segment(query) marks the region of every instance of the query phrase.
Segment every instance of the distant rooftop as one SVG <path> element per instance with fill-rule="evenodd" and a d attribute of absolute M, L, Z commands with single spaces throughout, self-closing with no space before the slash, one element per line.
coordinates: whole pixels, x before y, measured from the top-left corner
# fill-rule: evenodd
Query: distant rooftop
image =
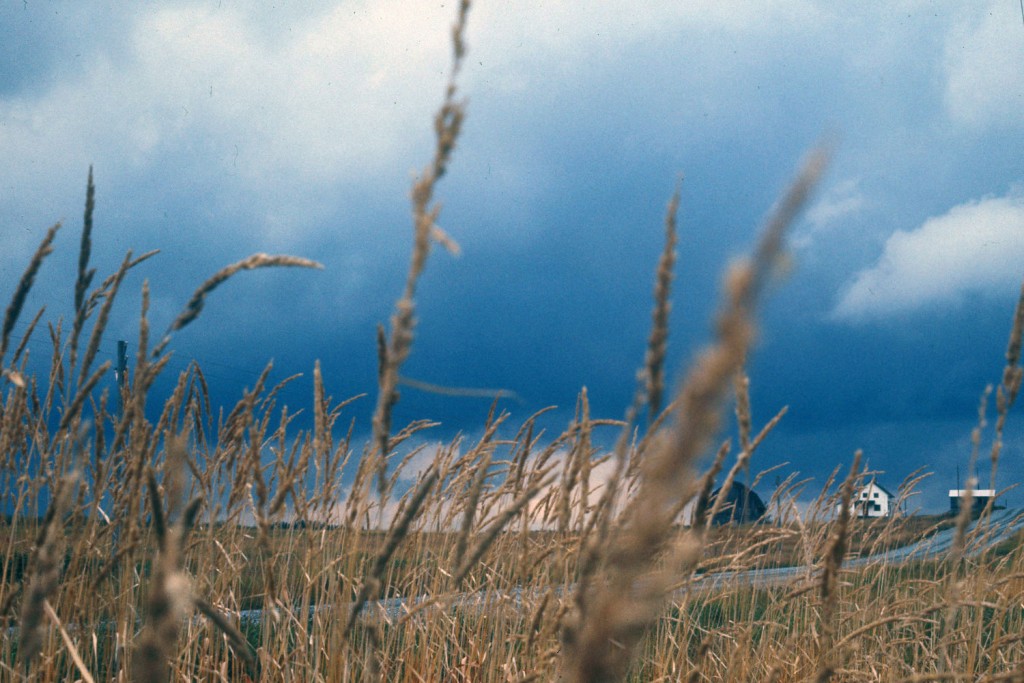
<path fill-rule="evenodd" d="M 993 489 L 976 489 L 971 491 L 972 497 L 995 497 L 997 492 Z M 956 490 L 949 490 L 949 497 L 964 497 L 968 494 L 968 490 L 960 489 Z"/>

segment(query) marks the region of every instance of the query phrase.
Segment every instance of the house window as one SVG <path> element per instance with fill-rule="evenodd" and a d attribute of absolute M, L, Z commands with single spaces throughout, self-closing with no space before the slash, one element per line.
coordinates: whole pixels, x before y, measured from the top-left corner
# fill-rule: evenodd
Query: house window
<path fill-rule="evenodd" d="M 873 498 L 877 499 L 879 496 L 880 495 L 876 492 L 875 491 L 872 495 Z"/>

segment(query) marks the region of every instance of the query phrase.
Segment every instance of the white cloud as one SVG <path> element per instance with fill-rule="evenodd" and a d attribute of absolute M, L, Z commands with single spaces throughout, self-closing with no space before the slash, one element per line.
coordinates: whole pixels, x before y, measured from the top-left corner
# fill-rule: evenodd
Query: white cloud
<path fill-rule="evenodd" d="M 267 19 L 254 12 L 187 3 L 141 12 L 130 25 L 127 47 L 107 52 L 99 42 L 82 59 L 83 67 L 46 91 L 0 102 L 0 149 L 7 158 L 32 159 L 36 165 L 81 167 L 80 159 L 103 159 L 110 166 L 154 166 L 170 151 L 192 147 L 221 174 L 238 175 L 246 182 L 263 181 L 272 173 L 289 180 L 325 183 L 393 165 L 396 152 L 428 140 L 430 114 L 439 102 L 450 59 L 449 28 L 454 16 L 451 4 L 380 0 L 374 2 L 342 3 L 330 11 L 293 16 L 287 26 L 265 26 Z M 510 88 L 564 69 L 575 72 L 581 63 L 615 58 L 622 46 L 656 35 L 702 26 L 740 32 L 775 32 L 779 25 L 812 25 L 817 14 L 809 0 L 777 0 L 755 11 L 745 3 L 666 3 L 638 13 L 634 3 L 620 0 L 589 10 L 571 2 L 482 5 L 471 12 L 468 39 L 473 60 L 467 66 L 467 90 L 476 78 L 495 77 Z M 475 70 L 480 62 L 505 68 Z"/>
<path fill-rule="evenodd" d="M 857 179 L 847 179 L 830 188 L 806 213 L 803 225 L 793 236 L 792 242 L 794 247 L 801 249 L 808 248 L 819 235 L 833 228 L 843 219 L 860 211 L 865 206 L 865 198 L 861 190 Z"/>
<path fill-rule="evenodd" d="M 1020 111 L 1024 105 L 1024 30 L 1019 4 L 1000 0 L 989 2 L 982 12 L 972 12 L 971 20 L 962 21 L 948 36 L 945 48 L 945 69 L 946 73 L 945 100 L 948 111 L 955 120 L 974 126 L 996 124 L 1020 126 Z"/>
<path fill-rule="evenodd" d="M 831 9 L 814 0 L 775 0 L 759 3 L 719 0 L 645 3 L 641 8 L 633 0 L 609 0 L 599 3 L 582 3 L 571 0 L 525 0 L 513 3 L 481 3 L 473 8 L 470 23 L 470 56 L 465 84 L 472 93 L 489 87 L 509 93 L 528 92 L 532 98 L 567 95 L 561 86 L 552 92 L 553 85 L 586 77 L 587 72 L 602 71 L 607 64 L 615 64 L 630 47 L 658 42 L 664 39 L 707 42 L 702 70 L 717 74 L 731 67 L 720 63 L 719 53 L 735 56 L 737 50 L 751 50 L 752 39 L 772 41 L 798 32 L 816 32 L 832 23 Z M 626 83 L 609 83 L 609 96 L 617 96 L 616 90 L 629 90 Z M 636 73 L 636 80 L 650 78 L 650 74 Z M 682 77 L 682 72 L 668 77 Z"/>
<path fill-rule="evenodd" d="M 256 4 L 251 8 L 186 1 L 144 6 L 90 37 L 75 48 L 80 54 L 31 89 L 0 96 L 0 154 L 7 162 L 0 176 L 0 214 L 32 227 L 79 214 L 85 168 L 94 163 L 102 198 L 136 197 L 149 191 L 161 197 L 200 196 L 211 217 L 239 209 L 217 230 L 261 243 L 271 239 L 285 249 L 291 236 L 309 236 L 345 197 L 389 191 L 399 202 L 406 175 L 426 160 L 431 142 L 430 118 L 440 100 L 450 61 L 449 28 L 454 18 L 454 4 L 417 0 L 370 0 L 283 11 Z M 770 37 L 816 25 L 819 12 L 811 0 L 774 0 L 755 9 L 743 2 L 655 3 L 641 11 L 629 0 L 616 0 L 592 7 L 565 1 L 532 0 L 522 3 L 484 3 L 472 9 L 468 31 L 469 56 L 462 84 L 470 100 L 470 125 L 475 124 L 475 100 L 497 92 L 499 112 L 506 97 L 522 97 L 521 93 L 565 107 L 566 87 L 619 58 L 624 50 L 656 37 L 715 34 Z M 544 150 L 525 148 L 493 161 L 496 174 L 524 179 L 519 184 L 542 188 Z M 28 232 L 1 258 L 20 263 L 35 242 Z M 490 137 L 500 137 L 500 121 L 490 123 Z M 373 230 L 352 225 L 347 230 Z"/>
<path fill-rule="evenodd" d="M 450 58 L 449 29 L 454 13 L 452 3 L 400 0 L 369 0 L 338 4 L 332 9 L 275 10 L 259 4 L 250 10 L 185 1 L 144 7 L 110 31 L 124 33 L 116 41 L 99 34 L 82 44 L 81 57 L 52 83 L 0 101 L 0 154 L 8 161 L 0 177 L 0 211 L 33 226 L 80 211 L 82 178 L 87 163 L 95 162 L 102 192 L 168 187 L 166 194 L 200 187 L 213 214 L 225 204 L 242 207 L 247 225 L 232 229 L 285 243 L 289 235 L 319 229 L 340 189 L 351 193 L 379 191 L 378 174 L 403 174 L 423 161 L 430 141 L 429 118 L 439 101 Z M 571 80 L 592 78 L 637 45 L 682 43 L 703 46 L 677 73 L 636 73 L 636 81 L 664 81 L 700 73 L 687 93 L 709 110 L 735 110 L 736 120 L 749 118 L 754 86 L 737 75 L 753 60 L 774 59 L 772 48 L 833 33 L 847 17 L 819 0 L 773 0 L 763 3 L 717 0 L 651 3 L 638 10 L 635 1 L 617 0 L 590 5 L 564 0 L 527 0 L 515 3 L 484 3 L 472 9 L 468 34 L 469 56 L 462 88 L 470 96 L 470 124 L 475 126 L 475 103 L 497 91 L 500 100 L 489 110 L 500 111 L 509 96 L 554 102 L 586 112 L 591 103 L 572 100 Z M 543 187 L 544 153 L 526 146 L 494 161 L 495 172 L 533 188 Z M 836 204 L 818 206 L 820 220 L 838 220 L 857 198 L 839 196 Z M 609 100 L 658 89 L 616 91 L 630 83 L 610 83 Z M 866 24 L 890 11 L 881 4 L 864 10 Z M 489 137 L 500 138 L 500 123 L 491 122 Z M 891 56 L 876 46 L 867 52 Z"/>
<path fill-rule="evenodd" d="M 991 197 L 957 206 L 941 216 L 929 219 L 914 231 L 898 231 L 887 240 L 882 254 L 874 265 L 856 274 L 852 283 L 847 287 L 833 311 L 833 318 L 851 320 L 898 313 L 933 304 L 957 302 L 964 294 L 1013 291 L 1024 274 L 1024 196 L 1012 193 L 1004 197 Z"/>
<path fill-rule="evenodd" d="M 807 219 L 814 227 L 819 228 L 831 223 L 862 208 L 864 204 L 864 198 L 857 180 L 847 180 L 838 184 L 833 188 L 807 212 Z"/>
<path fill-rule="evenodd" d="M 397 155 L 415 144 L 429 144 L 429 116 L 440 99 L 449 56 L 447 24 L 452 20 L 450 9 L 430 4 L 385 0 L 366 7 L 342 5 L 333 10 L 295 19 L 286 27 L 262 27 L 256 14 L 191 4 L 152 9 L 129 22 L 128 36 L 114 51 L 97 42 L 82 52 L 81 66 L 47 89 L 0 99 L 0 151 L 6 160 L 3 182 L 19 194 L 29 188 L 73 186 L 78 193 L 86 164 L 94 161 L 108 188 L 119 179 L 161 176 L 160 182 L 193 182 L 220 187 L 229 194 L 243 193 L 274 207 L 300 191 L 305 194 L 394 168 Z"/>
<path fill-rule="evenodd" d="M 473 41 L 479 49 L 518 54 L 524 52 L 524 43 L 534 47 L 525 53 L 541 57 L 554 52 L 564 57 L 574 55 L 594 57 L 614 46 L 681 30 L 720 30 L 738 33 L 776 33 L 789 27 L 813 27 L 827 13 L 812 0 L 776 0 L 758 4 L 717 0 L 698 0 L 686 3 L 668 2 L 646 4 L 641 12 L 633 0 L 615 0 L 587 5 L 569 0 L 527 0 L 513 4 L 487 3 L 473 8 L 472 32 L 479 37 Z"/>

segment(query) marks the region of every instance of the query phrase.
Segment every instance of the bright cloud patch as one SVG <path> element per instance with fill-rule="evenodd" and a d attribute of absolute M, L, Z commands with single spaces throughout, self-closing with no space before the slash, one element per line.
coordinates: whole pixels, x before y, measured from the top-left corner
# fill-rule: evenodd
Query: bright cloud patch
<path fill-rule="evenodd" d="M 254 15 L 185 4 L 153 9 L 129 22 L 126 43 L 117 51 L 104 50 L 101 42 L 81 58 L 82 66 L 48 90 L 0 100 L 0 150 L 10 162 L 4 179 L 14 187 L 78 186 L 88 164 L 94 162 L 108 183 L 123 173 L 150 174 L 171 166 L 182 177 L 238 192 L 250 188 L 276 195 L 266 204 L 277 206 L 296 192 L 337 185 L 390 166 L 409 145 L 429 143 L 429 116 L 441 94 L 449 50 L 446 28 L 452 13 L 442 7 L 410 7 L 396 0 L 384 0 L 365 10 L 343 6 L 311 16 L 298 16 L 288 27 L 262 28 Z"/>
<path fill-rule="evenodd" d="M 817 236 L 827 231 L 839 223 L 843 218 L 858 213 L 864 206 L 865 200 L 857 180 L 846 180 L 839 183 L 828 191 L 825 196 L 807 211 L 805 223 L 798 232 L 794 234 L 792 242 L 796 248 L 801 249 L 809 247 Z"/>
<path fill-rule="evenodd" d="M 1016 286 L 1024 273 L 1024 196 L 1012 195 L 999 198 L 989 198 L 955 207 L 943 216 L 929 219 L 917 230 L 896 232 L 887 240 L 882 255 L 874 265 L 858 273 L 843 294 L 833 313 L 833 318 L 850 320 L 898 313 L 931 304 L 955 302 L 965 293 L 1002 291 Z"/>
<path fill-rule="evenodd" d="M 999 124 L 1019 125 L 1019 114 L 1024 101 L 1024 42 L 1021 38 L 1022 29 L 1020 9 L 1016 3 L 1002 2 L 989 2 L 988 12 L 978 13 L 979 21 L 963 24 L 948 37 L 945 51 L 946 85 L 945 100 L 950 114 L 956 119 L 972 125 Z"/>

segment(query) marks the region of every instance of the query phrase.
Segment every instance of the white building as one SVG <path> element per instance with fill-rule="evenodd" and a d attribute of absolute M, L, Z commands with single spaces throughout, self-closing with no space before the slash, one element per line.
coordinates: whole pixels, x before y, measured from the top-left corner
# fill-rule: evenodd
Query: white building
<path fill-rule="evenodd" d="M 996 491 L 993 489 L 973 489 L 971 493 L 972 514 L 978 515 L 984 510 L 991 500 L 996 497 Z M 964 489 L 956 489 L 954 490 L 949 490 L 950 506 L 950 511 L 954 514 L 959 513 L 968 494 L 968 490 Z"/>
<path fill-rule="evenodd" d="M 861 489 L 855 496 L 851 504 L 851 515 L 858 517 L 869 518 L 887 517 L 895 512 L 896 496 L 873 480 Z"/>

